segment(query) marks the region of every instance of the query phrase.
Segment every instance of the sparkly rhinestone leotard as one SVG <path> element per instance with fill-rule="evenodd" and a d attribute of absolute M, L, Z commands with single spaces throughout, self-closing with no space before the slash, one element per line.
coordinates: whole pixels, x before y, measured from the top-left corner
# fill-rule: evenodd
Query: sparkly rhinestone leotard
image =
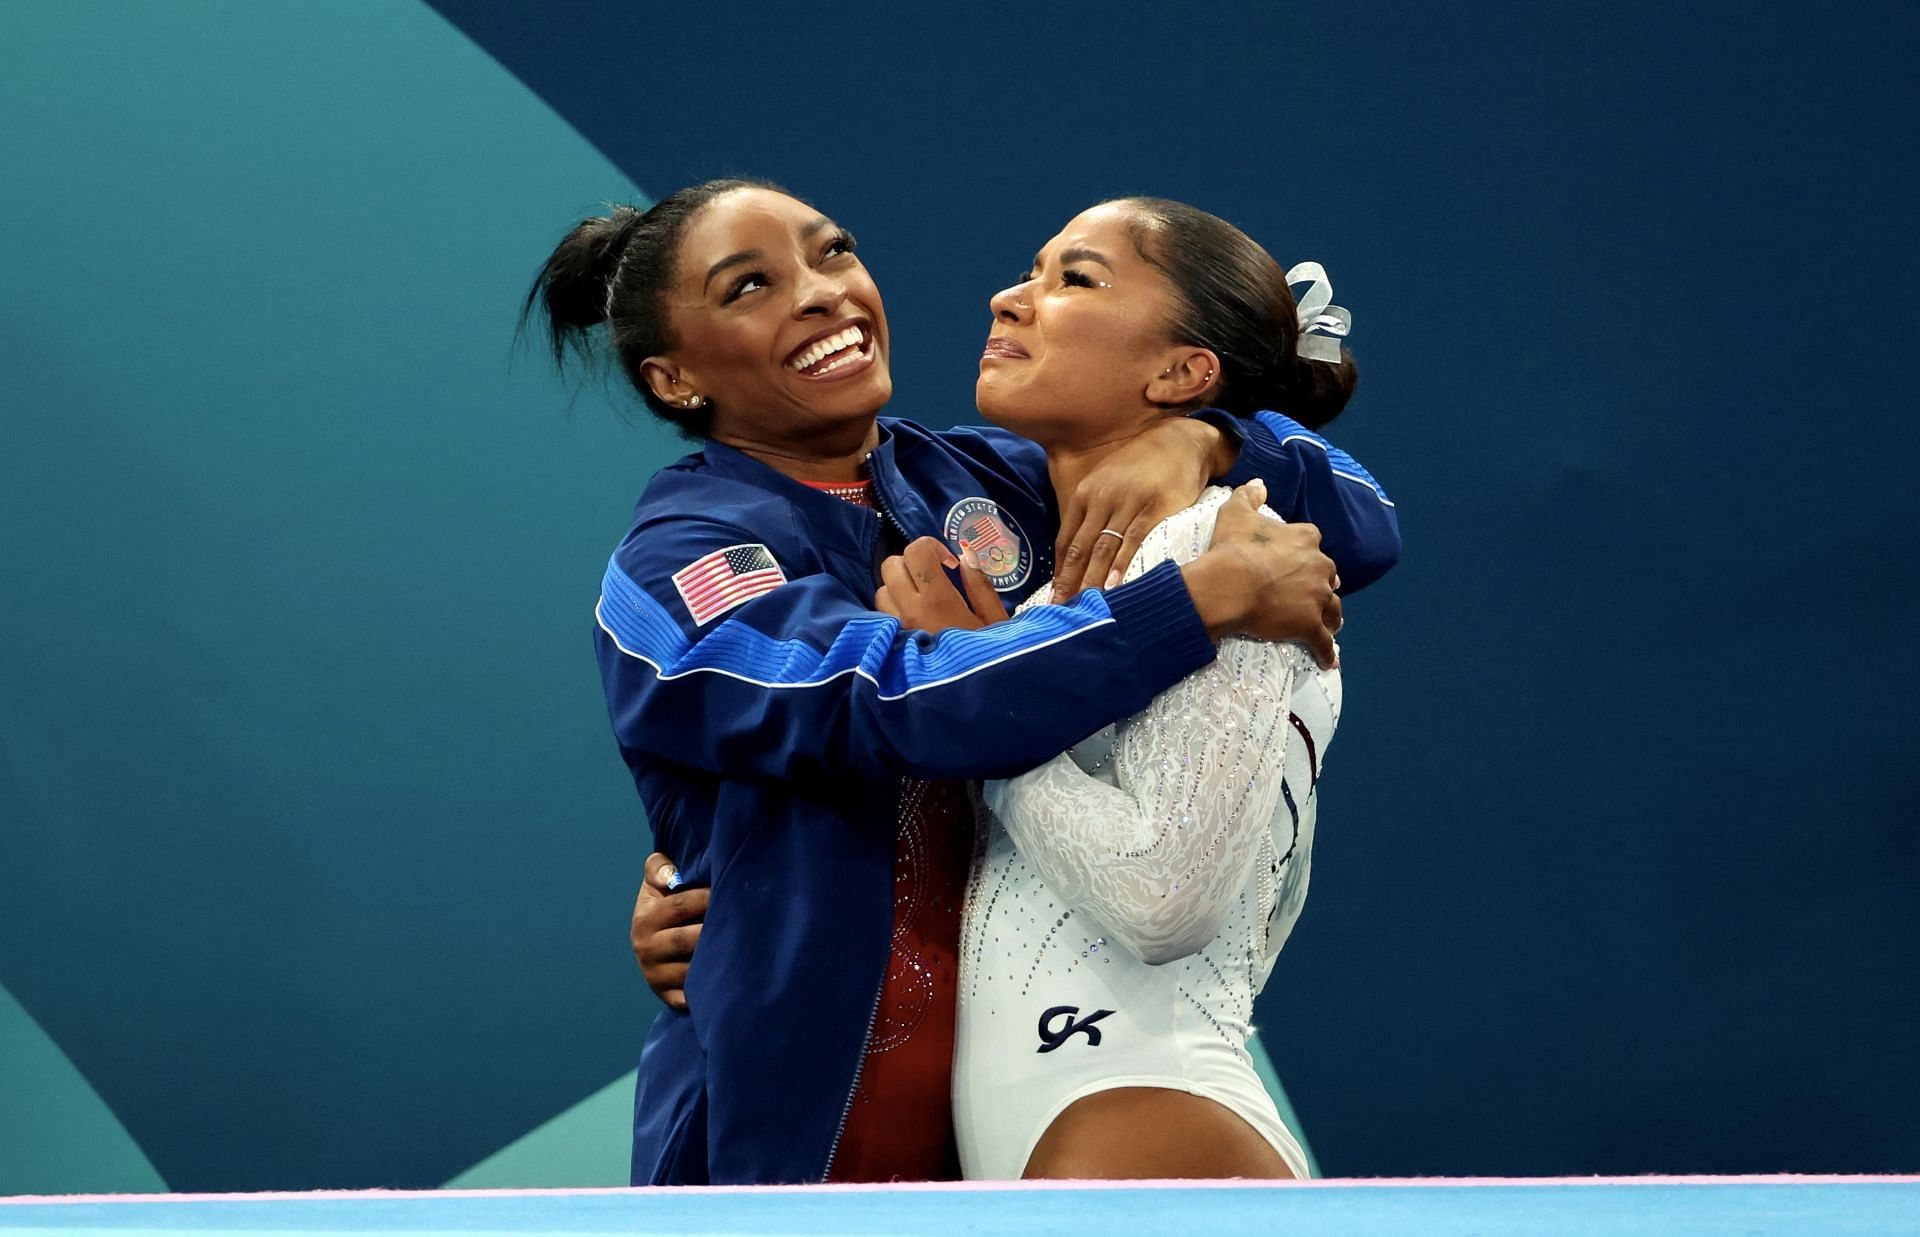
<path fill-rule="evenodd" d="M 860 1073 L 832 1159 L 829 1181 L 954 1180 L 960 1175 L 950 1106 L 961 905 L 974 831 L 974 810 L 964 783 L 906 779 L 902 786 L 895 841 L 893 933 L 887 973 L 880 991 Z M 869 482 L 841 485 L 809 484 L 855 505 L 873 507 Z"/>
<path fill-rule="evenodd" d="M 1020 777 L 986 784 L 983 822 L 967 893 L 962 941 L 954 1104 L 963 1171 L 968 1178 L 1019 1178 L 1040 1135 L 1073 1100 L 1116 1086 L 1168 1087 L 1208 1097 L 1236 1112 L 1271 1143 L 1297 1176 L 1307 1176 L 1306 1158 L 1257 1078 L 1247 1047 L 1254 1004 L 1301 909 L 1308 885 L 1319 772 L 1342 705 L 1338 672 L 1320 672 L 1302 646 L 1228 639 L 1214 663 L 1159 695 L 1145 711 L 1096 733 L 1067 753 Z M 1132 576 L 1166 559 L 1189 562 L 1210 542 L 1215 513 L 1230 492 L 1217 486 L 1150 533 L 1128 571 Z M 1051 592 L 1043 587 L 1027 604 L 1044 604 Z"/>

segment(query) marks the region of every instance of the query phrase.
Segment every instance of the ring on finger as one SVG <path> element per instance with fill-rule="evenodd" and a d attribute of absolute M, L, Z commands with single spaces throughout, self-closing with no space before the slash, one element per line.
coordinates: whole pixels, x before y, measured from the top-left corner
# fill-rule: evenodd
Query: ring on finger
<path fill-rule="evenodd" d="M 1124 534 L 1118 531 L 1110 529 L 1102 529 L 1096 537 L 1112 536 L 1123 541 L 1125 540 Z"/>

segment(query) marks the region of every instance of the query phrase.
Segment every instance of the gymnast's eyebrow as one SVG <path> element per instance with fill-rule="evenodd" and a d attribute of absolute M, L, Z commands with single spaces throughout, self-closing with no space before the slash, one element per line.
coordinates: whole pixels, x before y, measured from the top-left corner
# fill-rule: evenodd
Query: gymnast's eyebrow
<path fill-rule="evenodd" d="M 1107 267 L 1109 271 L 1113 270 L 1112 263 L 1099 252 L 1086 248 L 1072 248 L 1062 252 L 1059 261 L 1063 264 L 1079 261 L 1092 261 Z"/>
<path fill-rule="evenodd" d="M 760 260 L 763 256 L 762 251 L 756 249 L 734 253 L 719 260 L 710 267 L 703 285 L 703 293 L 709 289 L 714 278 L 727 268 L 744 262 Z M 825 228 L 832 226 L 832 222 L 827 216 L 819 216 L 802 228 L 801 235 L 803 239 L 810 238 Z"/>
<path fill-rule="evenodd" d="M 714 278 L 726 268 L 745 262 L 756 261 L 763 256 L 762 251 L 756 249 L 734 253 L 719 260 L 710 267 L 703 285 L 703 294 L 710 286 Z"/>

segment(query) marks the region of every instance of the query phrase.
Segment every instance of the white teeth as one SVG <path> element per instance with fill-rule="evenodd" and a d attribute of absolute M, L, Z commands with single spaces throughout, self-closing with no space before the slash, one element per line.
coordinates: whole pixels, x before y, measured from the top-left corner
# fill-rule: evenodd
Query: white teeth
<path fill-rule="evenodd" d="M 846 348 L 862 344 L 865 337 L 860 327 L 850 327 L 842 331 L 816 342 L 790 364 L 796 370 L 803 370 L 828 355 Z M 853 358 L 847 358 L 836 363 L 823 372 L 830 372 Z"/>

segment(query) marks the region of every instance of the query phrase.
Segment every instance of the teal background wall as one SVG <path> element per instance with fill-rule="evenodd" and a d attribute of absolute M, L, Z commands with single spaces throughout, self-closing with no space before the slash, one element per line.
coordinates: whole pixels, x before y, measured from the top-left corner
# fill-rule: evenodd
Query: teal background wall
<path fill-rule="evenodd" d="M 1402 567 L 1349 606 L 1347 715 L 1324 801 L 1313 900 L 1259 1007 L 1264 1039 L 1330 1173 L 1920 1171 L 1920 851 L 1913 826 L 1919 509 L 1908 359 L 1916 322 L 1920 13 L 1913 5 L 1368 4 L 1076 2 L 991 12 L 943 2 L 833 12 L 738 2 L 348 0 L 322 5 L 17 0 L 0 6 L 0 672 L 0 1190 L 559 1184 L 622 1179 L 626 1077 L 652 1009 L 622 939 L 647 834 L 610 742 L 587 643 L 595 583 L 645 475 L 681 449 L 602 391 L 573 392 L 511 341 L 519 295 L 563 228 L 595 205 L 733 171 L 783 179 L 854 227 L 889 302 L 902 415 L 962 421 L 987 298 L 1071 212 L 1110 192 L 1166 192 L 1235 218 L 1286 260 L 1323 259 L 1356 319 L 1364 385 L 1336 433 L 1395 493 L 1408 538 Z"/>
<path fill-rule="evenodd" d="M 537 355 L 511 353 L 516 309 L 535 264 L 574 215 L 640 190 L 486 55 L 423 4 L 59 3 L 0 5 L 0 467 L 0 988 L 0 1189 L 440 1184 L 628 1072 L 651 1004 L 622 941 L 647 834 L 607 731 L 588 639 L 598 574 L 643 478 L 681 448 L 587 390 L 573 405 Z M 621 1180 L 626 1156 L 618 1144 L 602 1159 Z"/>
<path fill-rule="evenodd" d="M 646 474 L 686 449 L 599 387 L 569 395 L 536 348 L 513 349 L 517 298 L 560 230 L 602 200 L 646 200 L 565 122 L 426 6 L 367 2 L 301 12 L 241 3 L 152 6 L 61 3 L 0 10 L 0 111 L 36 119 L 0 134 L 0 165 L 22 173 L 0 197 L 0 326 L 9 363 L 0 375 L 0 580 L 0 1193 L 387 1185 L 532 1186 L 625 1184 L 634 1055 L 653 1010 L 622 939 L 648 834 L 609 736 L 587 636 L 600 567 Z"/>

